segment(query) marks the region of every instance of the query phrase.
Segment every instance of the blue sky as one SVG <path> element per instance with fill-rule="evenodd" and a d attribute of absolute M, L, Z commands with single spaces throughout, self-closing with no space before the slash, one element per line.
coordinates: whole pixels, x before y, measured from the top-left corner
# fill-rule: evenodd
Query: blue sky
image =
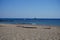
<path fill-rule="evenodd" d="M 34 17 L 39 18 L 60 18 L 60 0 L 0 0 L 0 18 L 32 18 Z"/>

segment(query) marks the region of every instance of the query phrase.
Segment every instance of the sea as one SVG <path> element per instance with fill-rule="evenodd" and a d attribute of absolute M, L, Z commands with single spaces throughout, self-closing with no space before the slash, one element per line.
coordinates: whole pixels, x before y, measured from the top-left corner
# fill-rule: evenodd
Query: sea
<path fill-rule="evenodd" d="M 40 25 L 49 25 L 60 26 L 60 19 L 51 19 L 39 18 L 0 18 L 0 24 L 27 24 Z"/>

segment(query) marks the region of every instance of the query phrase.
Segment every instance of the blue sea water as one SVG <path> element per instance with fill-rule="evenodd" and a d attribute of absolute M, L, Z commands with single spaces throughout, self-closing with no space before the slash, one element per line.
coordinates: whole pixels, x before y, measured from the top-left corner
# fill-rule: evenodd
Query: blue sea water
<path fill-rule="evenodd" d="M 31 24 L 44 25 L 49 25 L 60 26 L 60 19 L 40 19 L 28 18 L 0 18 L 0 24 L 4 24 L 2 23 L 9 24 Z"/>

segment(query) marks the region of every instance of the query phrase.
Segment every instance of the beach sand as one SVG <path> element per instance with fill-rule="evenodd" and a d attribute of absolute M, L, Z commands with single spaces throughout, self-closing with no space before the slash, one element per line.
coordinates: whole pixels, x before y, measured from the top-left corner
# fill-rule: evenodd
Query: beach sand
<path fill-rule="evenodd" d="M 43 25 L 45 26 L 41 25 L 34 25 L 22 24 L 0 24 L 0 40 L 60 40 L 60 27 L 50 26 L 49 26 Z"/>

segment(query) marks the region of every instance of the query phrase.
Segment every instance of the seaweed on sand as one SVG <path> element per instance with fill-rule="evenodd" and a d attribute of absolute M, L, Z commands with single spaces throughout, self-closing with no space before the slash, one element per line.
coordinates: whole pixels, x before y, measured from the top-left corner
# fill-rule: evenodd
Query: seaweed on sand
<path fill-rule="evenodd" d="M 43 29 L 52 29 L 49 27 L 45 28 Z"/>
<path fill-rule="evenodd" d="M 3 25 L 0 25 L 0 27 L 3 27 Z"/>
<path fill-rule="evenodd" d="M 34 27 L 26 26 L 15 26 L 17 27 L 28 28 L 36 28 L 38 27 Z"/>
<path fill-rule="evenodd" d="M 38 27 L 31 27 L 25 26 L 22 28 L 32 28 L 36 29 Z"/>

